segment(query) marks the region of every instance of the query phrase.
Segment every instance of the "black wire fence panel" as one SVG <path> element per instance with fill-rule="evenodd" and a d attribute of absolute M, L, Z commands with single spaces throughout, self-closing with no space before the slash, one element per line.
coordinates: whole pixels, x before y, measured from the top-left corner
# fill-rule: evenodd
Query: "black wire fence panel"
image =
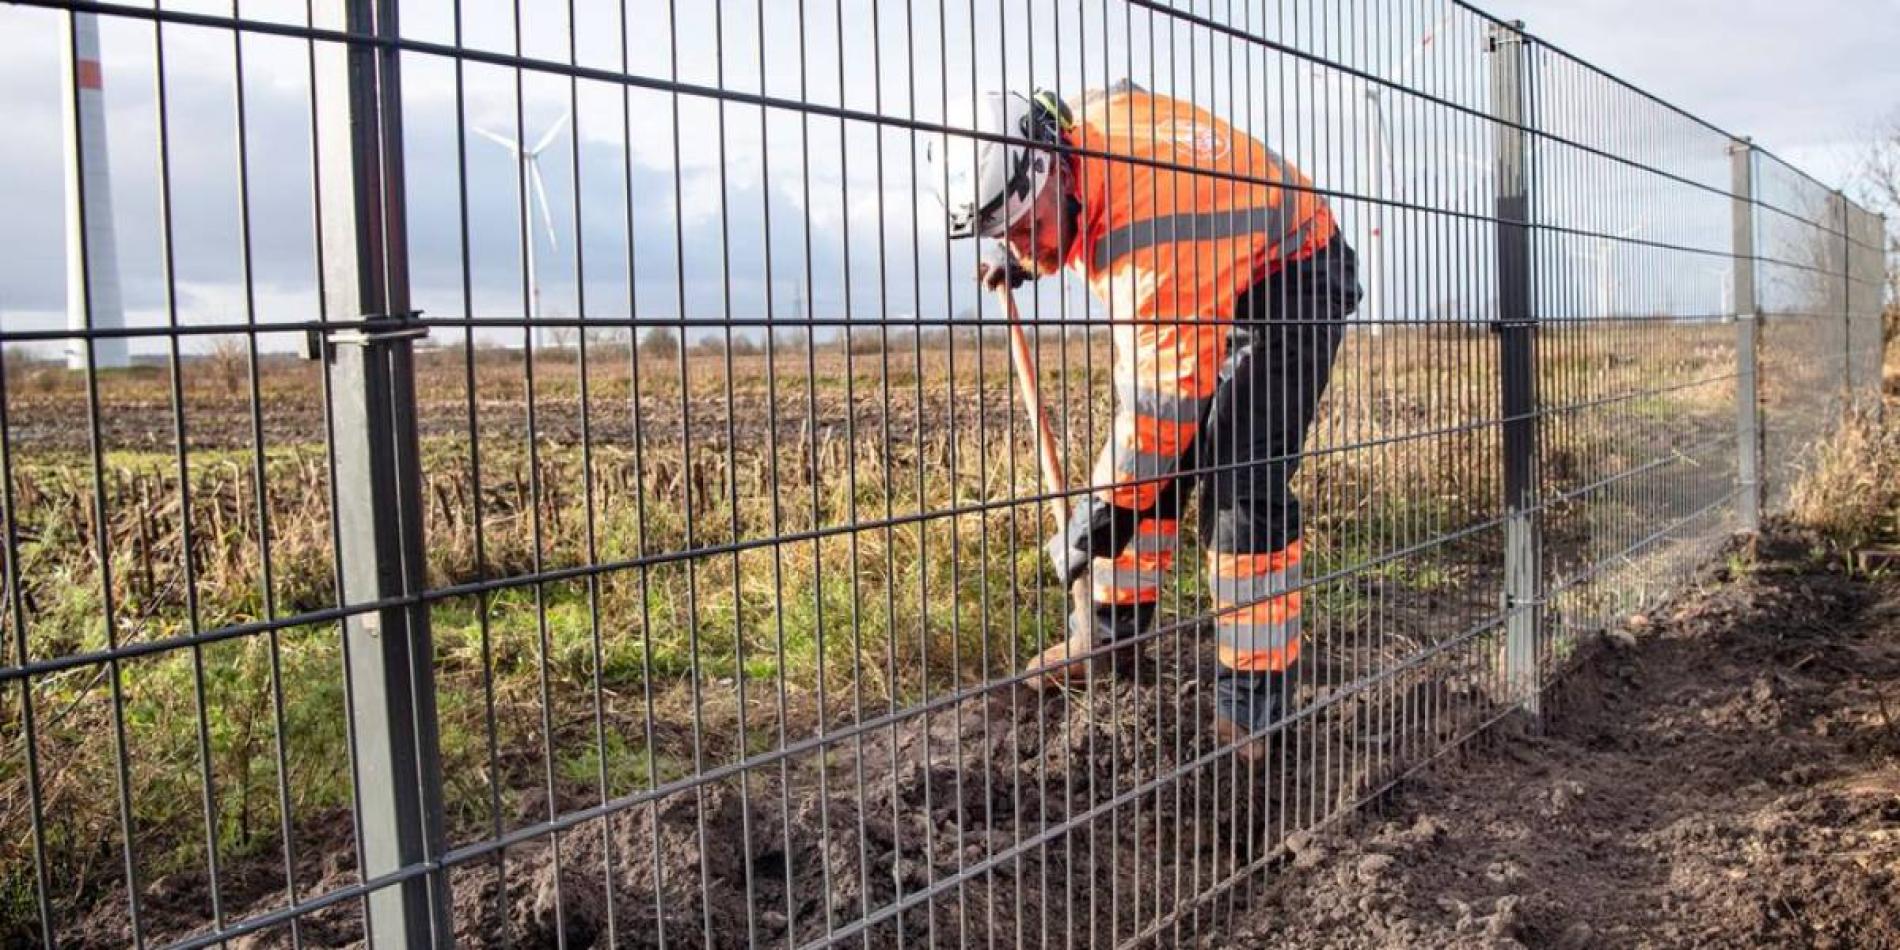
<path fill-rule="evenodd" d="M 1445 0 L 933 3 L 385 0 L 163 5 L 20 0 L 1 5 L 10 213 L 0 220 L 0 476 L 5 562 L 0 658 L 0 941 L 56 945 L 705 945 L 1127 945 L 1221 938 L 1286 859 L 1288 844 L 1504 720 L 1542 715 L 1540 695 L 1601 630 L 1649 609 L 1789 494 L 1820 441 L 1879 389 L 1885 222 L 1779 160 L 1511 24 Z M 1020 138 L 975 133 L 967 98 L 983 89 L 1046 89 L 1073 105 L 1124 80 L 1261 141 L 1307 178 L 1356 255 L 1361 304 L 1341 320 L 1284 305 L 1255 329 L 1271 341 L 1344 335 L 1331 367 L 1294 361 L 1290 385 L 1247 404 L 1235 441 L 1292 447 L 1195 456 L 1181 469 L 1218 509 L 1262 469 L 1298 473 L 1247 511 L 1299 530 L 1301 574 L 1273 603 L 1304 623 L 1278 720 L 1250 738 L 1215 733 L 1216 627 L 1240 607 L 1215 607 L 1196 504 L 1182 510 L 1172 572 L 1130 637 L 1072 658 L 1092 675 L 1039 691 L 1025 666 L 1063 638 L 1069 603 L 1042 556 L 1052 502 L 1110 489 L 1088 463 L 1115 433 L 1116 334 L 1134 319 L 1067 271 L 1016 291 L 1066 485 L 1045 482 L 1001 303 L 973 282 L 977 244 L 946 237 L 942 171 L 925 154 Z M 1264 169 L 1132 159 L 1063 144 L 1077 168 L 1117 162 L 1215 194 L 1282 182 Z M 1221 133 L 1169 126 L 1166 135 L 1220 152 Z"/>

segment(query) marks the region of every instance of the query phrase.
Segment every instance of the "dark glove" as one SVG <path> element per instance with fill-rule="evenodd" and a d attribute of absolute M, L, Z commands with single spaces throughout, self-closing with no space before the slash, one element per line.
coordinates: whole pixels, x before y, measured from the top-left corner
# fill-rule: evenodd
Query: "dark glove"
<path fill-rule="evenodd" d="M 1066 530 L 1053 535 L 1046 543 L 1045 551 L 1051 562 L 1057 578 L 1065 590 L 1090 569 L 1092 555 L 1083 547 L 1072 544 Z"/>
<path fill-rule="evenodd" d="M 1057 576 L 1065 588 L 1071 585 L 1089 569 L 1090 563 L 1096 557 L 1116 557 L 1133 536 L 1140 513 L 1105 503 L 1091 494 L 1078 498 L 1068 526 L 1048 540 L 1044 547 Z"/>
<path fill-rule="evenodd" d="M 1013 290 L 1034 277 L 1032 272 L 1022 267 L 1014 253 L 1004 241 L 990 241 L 984 243 L 978 253 L 977 279 L 986 289 L 994 290 L 1006 285 Z"/>

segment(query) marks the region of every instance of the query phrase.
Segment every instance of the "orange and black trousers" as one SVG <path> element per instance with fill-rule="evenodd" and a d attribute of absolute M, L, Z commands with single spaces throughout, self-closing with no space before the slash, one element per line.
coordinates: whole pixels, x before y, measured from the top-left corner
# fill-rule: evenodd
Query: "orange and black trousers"
<path fill-rule="evenodd" d="M 1148 511 L 1132 511 L 1100 501 L 1078 520 L 1089 524 L 1095 639 L 1099 644 L 1136 636 L 1152 627 L 1173 565 L 1181 516 L 1193 505 L 1214 609 L 1214 626 L 1221 665 L 1232 670 L 1263 672 L 1283 670 L 1298 657 L 1301 643 L 1302 521 L 1300 501 L 1288 487 L 1301 465 L 1305 440 L 1329 381 L 1346 326 L 1361 297 L 1353 251 L 1336 235 L 1328 245 L 1303 260 L 1292 262 L 1239 297 L 1217 389 L 1178 468 Z"/>

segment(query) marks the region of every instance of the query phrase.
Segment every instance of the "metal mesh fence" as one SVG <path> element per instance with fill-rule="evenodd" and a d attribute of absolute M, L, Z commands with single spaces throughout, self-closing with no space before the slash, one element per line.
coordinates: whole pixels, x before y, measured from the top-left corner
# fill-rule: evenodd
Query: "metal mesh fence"
<path fill-rule="evenodd" d="M 1779 160 L 1510 24 L 1444 0 L 924 3 L 409 0 L 163 5 L 27 0 L 0 7 L 0 36 L 21 38 L 4 97 L 15 132 L 0 153 L 26 195 L 0 235 L 24 262 L 0 289 L 0 500 L 4 500 L 0 933 L 7 941 L 207 946 L 248 934 L 271 945 L 1110 945 L 1170 943 L 1231 933 L 1293 836 L 1329 822 L 1508 717 L 1528 715 L 1592 633 L 1649 607 L 1788 493 L 1815 443 L 1879 387 L 1884 222 Z M 1053 689 L 1025 667 L 1065 636 L 1069 604 L 1042 555 L 1049 503 L 1116 492 L 1093 455 L 1117 436 L 1115 389 L 1134 316 L 1071 269 L 1018 291 L 1026 347 L 1015 352 L 1006 306 L 974 285 L 977 243 L 947 238 L 931 151 L 1023 141 L 976 131 L 960 100 L 985 88 L 1046 89 L 1078 110 L 1121 82 L 1197 110 L 1195 122 L 1140 127 L 1207 164 L 1064 140 L 1059 160 L 1223 194 L 1267 186 L 1324 202 L 1356 259 L 1356 310 L 1258 268 L 1268 309 L 1250 318 L 1203 305 L 1147 324 L 1272 363 L 1276 375 L 1174 471 L 1137 481 L 1185 491 L 1171 557 L 1123 564 L 1144 594 L 1099 613 L 1125 634 L 1062 661 L 1090 674 Z M 1235 616 L 1302 622 L 1274 689 L 1283 714 L 1238 737 L 1213 727 Z M 1298 540 L 1291 585 L 1241 598 L 1217 576 L 1233 542 L 1211 520 L 1258 518 Z M 1017 354 L 1029 356 L 1067 483 L 1045 483 Z M 1182 241 L 1219 256 L 1250 236 L 1230 228 Z M 1249 137 L 1272 149 L 1274 169 L 1224 160 Z"/>
<path fill-rule="evenodd" d="M 1759 253 L 1757 268 L 1762 325 L 1761 375 L 1765 488 L 1770 505 L 1782 503 L 1798 478 L 1809 447 L 1827 431 L 1825 425 L 1842 413 L 1852 367 L 1866 361 L 1849 357 L 1848 279 L 1845 275 L 1844 203 L 1836 193 L 1778 159 L 1764 153 L 1757 162 Z"/>

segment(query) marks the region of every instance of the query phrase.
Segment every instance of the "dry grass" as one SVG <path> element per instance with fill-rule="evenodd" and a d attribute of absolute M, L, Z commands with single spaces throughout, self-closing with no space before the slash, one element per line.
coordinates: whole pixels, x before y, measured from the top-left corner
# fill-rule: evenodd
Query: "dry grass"
<path fill-rule="evenodd" d="M 1883 364 L 1884 407 L 1872 404 L 1851 408 L 1835 435 L 1819 444 L 1793 485 L 1789 514 L 1798 523 L 1814 531 L 1838 550 L 1850 551 L 1877 539 L 1900 538 L 1900 423 L 1895 416 L 1900 406 L 1900 341 L 1889 334 Z M 1888 311 L 1888 326 L 1900 325 L 1900 306 Z"/>
<path fill-rule="evenodd" d="M 1815 531 L 1841 549 L 1853 549 L 1879 537 L 1895 535 L 1894 514 L 1900 503 L 1900 430 L 1882 423 L 1880 415 L 1872 409 L 1853 410 L 1838 432 L 1820 446 L 1793 489 L 1790 515 L 1796 522 Z"/>

